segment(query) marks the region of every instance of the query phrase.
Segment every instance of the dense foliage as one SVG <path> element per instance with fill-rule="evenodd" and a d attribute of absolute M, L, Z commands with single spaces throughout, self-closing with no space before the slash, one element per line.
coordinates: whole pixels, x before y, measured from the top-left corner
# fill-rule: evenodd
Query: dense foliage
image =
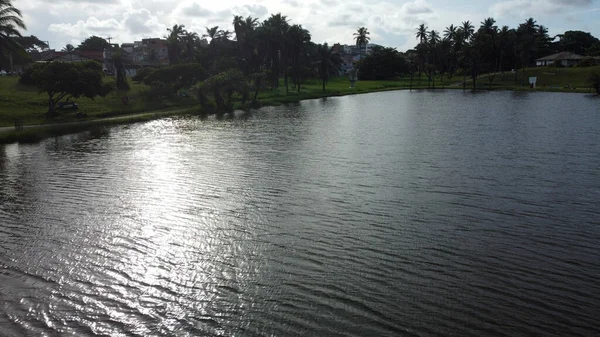
<path fill-rule="evenodd" d="M 22 37 L 22 36 L 18 29 L 26 29 L 26 26 L 22 19 L 22 15 L 20 11 L 12 5 L 12 0 L 0 0 L 0 69 L 3 69 L 5 65 L 9 64 L 12 65 L 12 59 L 15 54 L 24 54 L 24 50 L 17 40 Z"/>
<path fill-rule="evenodd" d="M 426 75 L 429 83 L 435 86 L 434 80 L 436 75 L 445 75 L 449 78 L 458 73 L 462 73 L 464 80 L 467 75 L 472 76 L 474 86 L 478 75 L 484 73 L 500 73 L 503 77 L 507 71 L 522 69 L 522 80 L 525 80 L 525 68 L 534 65 L 536 59 L 563 51 L 568 51 L 591 56 L 600 51 L 600 46 L 597 39 L 588 33 L 577 31 L 568 31 L 558 36 L 559 40 L 555 43 L 548 33 L 548 29 L 531 18 L 522 23 L 516 28 L 510 28 L 506 25 L 499 28 L 493 18 L 488 18 L 482 21 L 478 29 L 468 20 L 457 26 L 451 25 L 444 30 L 443 35 L 434 30 L 429 31 L 425 24 L 421 24 L 417 29 L 415 35 L 419 42 L 413 50 L 406 51 L 408 56 L 420 79 L 422 72 Z M 517 82 L 518 71 L 514 71 L 514 78 Z"/>
<path fill-rule="evenodd" d="M 48 114 L 56 114 L 56 104 L 64 99 L 67 101 L 71 98 L 87 97 L 93 99 L 97 96 L 103 97 L 112 91 L 115 85 L 114 83 L 103 83 L 101 66 L 95 62 L 86 62 L 72 63 L 54 62 L 45 64 L 35 64 L 29 71 L 29 78 L 41 92 L 47 93 L 48 97 Z"/>
<path fill-rule="evenodd" d="M 242 103 L 245 103 L 248 97 L 249 89 L 246 78 L 239 69 L 230 69 L 215 75 L 197 84 L 194 88 L 199 99 L 203 104 L 206 110 L 209 100 L 206 98 L 211 97 L 214 101 L 216 106 L 214 111 L 218 113 L 228 112 L 233 109 L 233 98 L 234 94 L 239 94 L 242 98 Z"/>
<path fill-rule="evenodd" d="M 83 41 L 76 49 L 78 50 L 85 51 L 103 51 L 104 49 L 109 47 L 111 45 L 105 39 L 97 36 L 91 36 Z M 68 49 L 68 46 L 64 48 Z"/>
<path fill-rule="evenodd" d="M 409 72 L 409 67 L 403 55 L 394 48 L 384 48 L 378 47 L 373 49 L 371 54 L 362 59 L 358 63 L 358 77 L 362 80 L 387 80 L 392 79 Z"/>

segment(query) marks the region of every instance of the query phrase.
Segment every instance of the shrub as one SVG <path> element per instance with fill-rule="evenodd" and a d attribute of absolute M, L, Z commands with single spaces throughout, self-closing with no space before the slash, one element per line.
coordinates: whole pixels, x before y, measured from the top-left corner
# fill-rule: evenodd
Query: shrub
<path fill-rule="evenodd" d="M 32 67 L 28 68 L 20 75 L 19 83 L 23 85 L 32 86 L 36 84 L 34 79 L 33 78 L 33 74 L 34 68 Z"/>
<path fill-rule="evenodd" d="M 143 82 L 144 79 L 155 71 L 156 69 L 148 67 L 146 67 L 138 70 L 135 76 L 132 77 L 132 80 L 139 83 Z"/>
<path fill-rule="evenodd" d="M 589 57 L 584 59 L 579 62 L 578 67 L 588 67 L 595 66 L 596 64 L 596 60 L 593 58 Z"/>

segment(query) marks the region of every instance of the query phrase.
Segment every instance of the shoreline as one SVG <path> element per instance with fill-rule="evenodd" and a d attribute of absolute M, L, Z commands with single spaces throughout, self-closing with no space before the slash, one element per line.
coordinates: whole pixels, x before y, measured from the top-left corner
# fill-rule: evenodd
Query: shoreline
<path fill-rule="evenodd" d="M 17 130 L 12 126 L 0 127 L 0 145 L 16 143 L 34 143 L 49 138 L 70 134 L 74 134 L 98 128 L 149 121 L 166 117 L 190 114 L 202 114 L 200 105 L 183 107 L 176 107 L 140 113 L 127 114 L 81 121 L 46 124 L 38 124 L 24 125 L 22 130 Z M 358 91 L 338 92 L 317 92 L 274 96 L 261 99 L 259 108 L 271 106 L 278 106 L 286 104 L 295 103 L 306 100 L 364 94 L 380 92 L 412 90 L 463 90 L 462 86 L 451 86 L 428 88 L 423 86 L 410 88 L 406 87 L 385 87 Z M 512 88 L 499 87 L 495 88 L 481 88 L 476 91 L 501 91 L 562 93 L 593 94 L 586 87 L 586 90 L 548 90 L 541 88 L 531 89 L 526 87 L 522 88 Z M 474 91 L 468 85 L 465 91 Z M 239 108 L 237 110 L 248 110 Z"/>

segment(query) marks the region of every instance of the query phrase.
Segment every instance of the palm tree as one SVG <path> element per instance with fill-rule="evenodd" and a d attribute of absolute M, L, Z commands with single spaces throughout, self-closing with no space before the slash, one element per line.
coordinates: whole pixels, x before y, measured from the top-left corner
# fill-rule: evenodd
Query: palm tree
<path fill-rule="evenodd" d="M 465 42 L 466 41 L 467 41 L 473 36 L 474 32 L 474 27 L 470 21 L 465 21 L 461 24 L 463 25 L 459 28 L 462 33 Z"/>
<path fill-rule="evenodd" d="M 300 92 L 300 68 L 302 56 L 306 53 L 306 46 L 311 42 L 311 36 L 308 30 L 304 29 L 301 25 L 293 25 L 288 29 L 287 40 L 288 45 L 287 49 L 290 55 L 292 62 L 292 66 L 293 76 L 296 81 L 297 91 Z"/>
<path fill-rule="evenodd" d="M 428 43 L 429 50 L 431 54 L 431 58 L 430 60 L 428 69 L 426 69 L 428 72 L 429 81 L 433 80 L 433 85 L 435 88 L 435 67 L 437 59 L 437 53 L 436 53 L 438 46 L 437 46 L 440 41 L 440 36 L 438 32 L 432 29 L 428 34 L 427 32 L 428 39 L 427 43 Z"/>
<path fill-rule="evenodd" d="M 201 37 L 206 38 L 208 38 L 207 37 L 211 39 L 210 43 L 212 44 L 214 39 L 215 40 L 218 39 L 219 35 L 219 26 L 215 26 L 211 28 L 206 27 L 206 33 Z"/>
<path fill-rule="evenodd" d="M 185 29 L 185 25 L 179 25 L 175 24 L 172 28 L 167 28 L 168 33 L 169 31 L 169 36 L 167 37 L 171 37 L 179 39 L 181 37 L 183 37 L 186 31 Z"/>
<path fill-rule="evenodd" d="M 505 50 L 507 50 L 509 46 L 509 43 L 511 31 L 508 26 L 504 25 L 498 32 L 498 48 L 500 51 L 499 69 L 501 73 L 502 79 L 504 79 L 504 60 Z"/>
<path fill-rule="evenodd" d="M 492 35 L 491 34 L 496 32 L 498 27 L 494 24 L 496 23 L 495 19 L 489 17 L 480 23 L 480 30 L 482 30 L 488 34 Z"/>
<path fill-rule="evenodd" d="M 264 35 L 264 41 L 268 60 L 267 62 L 270 67 L 272 79 L 271 80 L 272 88 L 277 89 L 279 82 L 279 75 L 281 71 L 280 67 L 282 63 L 287 66 L 284 62 L 281 62 L 282 57 L 286 57 L 287 55 L 285 51 L 285 36 L 289 27 L 288 21 L 287 17 L 279 14 L 274 14 L 262 23 L 262 32 Z"/>
<path fill-rule="evenodd" d="M 520 52 L 521 58 L 523 78 L 525 78 L 525 68 L 529 63 L 531 59 L 532 54 L 536 51 L 536 37 L 538 26 L 536 22 L 533 18 L 528 18 L 524 23 L 520 24 L 517 30 L 517 48 Z"/>
<path fill-rule="evenodd" d="M 14 52 L 18 53 L 23 51 L 23 49 L 15 39 L 21 37 L 21 33 L 17 29 L 26 29 L 26 26 L 22 19 L 22 15 L 20 11 L 11 4 L 12 0 L 0 0 L 0 55 L 6 52 L 9 57 L 12 70 L 12 53 Z"/>
<path fill-rule="evenodd" d="M 431 45 L 435 46 L 439 41 L 440 43 L 440 36 L 438 32 L 434 30 L 431 30 L 428 34 L 429 41 L 430 45 Z"/>
<path fill-rule="evenodd" d="M 455 41 L 456 39 L 457 27 L 452 24 L 450 26 L 446 27 L 446 28 L 444 31 L 444 37 L 449 40 L 451 41 Z"/>
<path fill-rule="evenodd" d="M 416 38 L 420 41 L 418 42 L 423 43 L 427 38 L 427 31 L 428 27 L 424 24 L 420 24 L 418 28 L 417 27 Z"/>
<path fill-rule="evenodd" d="M 200 39 L 198 34 L 194 32 L 186 31 L 185 31 L 183 36 L 181 40 L 185 46 L 185 58 L 189 61 L 193 60 L 194 50 L 194 46 L 195 46 L 199 43 Z"/>
<path fill-rule="evenodd" d="M 256 46 L 255 35 L 258 24 L 258 19 L 249 16 L 245 19 L 241 16 L 234 16 L 233 24 L 239 51 L 239 58 L 245 69 L 245 74 L 250 80 L 251 76 L 251 69 L 254 62 L 256 51 Z"/>
<path fill-rule="evenodd" d="M 318 45 L 318 61 L 317 59 L 318 68 L 322 83 L 323 93 L 325 90 L 326 84 L 331 76 L 335 74 L 339 71 L 341 64 L 341 59 L 339 53 L 333 53 L 331 48 L 326 43 L 322 45 Z"/>
<path fill-rule="evenodd" d="M 366 46 L 370 40 L 370 36 L 369 38 L 370 33 L 366 27 L 361 27 L 359 28 L 358 28 L 356 33 L 353 34 L 355 41 L 356 39 L 356 44 L 359 48 L 364 46 L 366 52 Z"/>
<path fill-rule="evenodd" d="M 184 25 L 179 25 L 175 24 L 172 28 L 167 28 L 169 35 L 166 37 L 167 41 L 168 53 L 169 57 L 169 61 L 171 65 L 178 62 L 181 51 L 181 41 L 185 34 L 186 33 Z"/>
<path fill-rule="evenodd" d="M 61 51 L 63 52 L 67 52 L 70 53 L 74 51 L 75 49 L 75 48 L 72 44 L 68 44 L 64 47 L 63 47 Z"/>

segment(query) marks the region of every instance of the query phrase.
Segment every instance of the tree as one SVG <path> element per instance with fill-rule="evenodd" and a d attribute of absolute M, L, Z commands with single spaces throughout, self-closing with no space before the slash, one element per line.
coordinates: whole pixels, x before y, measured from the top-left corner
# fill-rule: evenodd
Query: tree
<path fill-rule="evenodd" d="M 213 76 L 199 83 L 193 87 L 197 94 L 200 101 L 206 104 L 208 95 L 212 95 L 216 105 L 216 113 L 222 113 L 233 111 L 233 94 L 241 94 L 243 103 L 248 99 L 248 88 L 247 79 L 239 69 L 231 69 Z"/>
<path fill-rule="evenodd" d="M 144 84 L 152 86 L 156 86 L 169 87 L 170 95 L 174 95 L 180 89 L 206 79 L 208 75 L 205 69 L 200 64 L 194 63 L 188 63 L 184 64 L 180 64 L 155 70 L 145 70 L 145 76 L 143 79 Z"/>
<path fill-rule="evenodd" d="M 362 80 L 388 80 L 393 79 L 409 71 L 407 63 L 403 56 L 394 48 L 375 47 L 370 54 L 358 62 L 358 77 Z"/>
<path fill-rule="evenodd" d="M 587 50 L 587 55 L 590 56 L 600 56 L 600 42 L 596 42 L 590 46 Z"/>
<path fill-rule="evenodd" d="M 451 41 L 455 41 L 457 32 L 457 27 L 452 24 L 450 26 L 446 27 L 446 28 L 444 31 L 444 38 L 445 38 Z"/>
<path fill-rule="evenodd" d="M 121 90 L 126 91 L 130 89 L 130 88 L 127 82 L 125 66 L 125 62 L 122 49 L 117 47 L 112 53 L 112 61 L 115 67 L 116 73 L 116 86 L 117 90 Z"/>
<path fill-rule="evenodd" d="M 361 27 L 359 28 L 358 28 L 356 33 L 353 34 L 357 47 L 362 48 L 360 47 L 366 48 L 366 46 L 370 40 L 370 36 L 369 38 L 370 33 L 367 29 L 366 27 Z"/>
<path fill-rule="evenodd" d="M 288 31 L 286 41 L 288 45 L 286 48 L 292 61 L 291 64 L 292 68 L 293 78 L 296 81 L 297 91 L 300 92 L 300 82 L 302 62 L 306 57 L 306 49 L 311 40 L 310 33 L 300 25 L 292 25 Z"/>
<path fill-rule="evenodd" d="M 524 23 L 520 24 L 517 30 L 517 49 L 520 53 L 523 78 L 525 78 L 525 68 L 532 62 L 533 56 L 537 49 L 536 36 L 538 32 L 538 26 L 536 22 L 533 18 L 528 18 Z"/>
<path fill-rule="evenodd" d="M 75 48 L 72 44 L 68 44 L 60 51 L 65 52 L 72 52 L 76 49 Z"/>
<path fill-rule="evenodd" d="M 418 39 L 420 43 L 424 43 L 427 39 L 428 33 L 427 31 L 428 27 L 424 24 L 420 24 L 419 27 L 418 27 L 415 35 L 417 39 Z"/>
<path fill-rule="evenodd" d="M 256 61 L 258 54 L 257 48 L 258 42 L 256 39 L 256 29 L 258 25 L 258 19 L 249 16 L 245 19 L 240 16 L 234 16 L 233 25 L 238 47 L 238 55 L 241 66 L 244 70 L 247 77 L 250 78 L 252 69 L 256 67 Z"/>
<path fill-rule="evenodd" d="M 596 73 L 591 73 L 588 78 L 588 82 L 590 86 L 591 89 L 595 90 L 597 95 L 600 95 L 600 74 Z"/>
<path fill-rule="evenodd" d="M 276 14 L 273 14 L 261 24 L 261 37 L 264 42 L 266 67 L 270 70 L 271 76 L 271 85 L 272 89 L 277 89 L 279 85 L 279 76 L 281 72 L 281 68 L 282 62 L 285 66 L 284 69 L 284 75 L 287 79 L 287 63 L 285 62 L 287 58 L 287 54 L 285 50 L 285 39 L 289 26 L 287 17 L 280 13 Z"/>
<path fill-rule="evenodd" d="M 8 55 L 12 68 L 12 57 L 13 53 L 18 53 L 23 54 L 23 49 L 18 43 L 17 38 L 22 37 L 22 36 L 18 29 L 26 29 L 26 26 L 22 19 L 21 11 L 14 7 L 11 0 L 0 0 L 0 59 L 2 59 Z"/>
<path fill-rule="evenodd" d="M 469 41 L 473 35 L 475 31 L 474 32 L 474 27 L 470 21 L 464 21 L 459 29 L 461 31 L 462 35 L 464 41 Z"/>
<path fill-rule="evenodd" d="M 103 38 L 96 36 L 91 36 L 83 41 L 77 48 L 77 50 L 84 51 L 104 51 L 105 48 L 109 48 L 110 44 Z"/>
<path fill-rule="evenodd" d="M 325 91 L 326 84 L 332 75 L 336 74 L 339 70 L 341 65 L 341 59 L 339 54 L 333 53 L 331 48 L 330 48 L 327 43 L 318 46 L 317 62 L 319 74 L 322 81 L 322 88 L 324 93 Z"/>
<path fill-rule="evenodd" d="M 169 33 L 166 38 L 167 42 L 167 49 L 169 61 L 169 65 L 173 65 L 177 63 L 179 59 L 181 51 L 181 41 L 185 34 L 186 33 L 184 25 L 179 25 L 175 24 L 172 28 L 166 28 Z"/>
<path fill-rule="evenodd" d="M 37 64 L 33 66 L 31 73 L 31 77 L 40 92 L 46 92 L 48 96 L 48 115 L 56 115 L 56 104 L 63 99 L 85 97 L 93 99 L 97 96 L 104 97 L 113 90 L 115 84 L 109 83 L 103 83 L 101 65 L 95 62 L 72 63 L 62 62 L 54 62 L 46 64 Z"/>
<path fill-rule="evenodd" d="M 138 70 L 137 69 L 136 75 L 132 77 L 132 80 L 139 83 L 144 81 L 145 78 L 155 71 L 155 69 L 150 67 L 145 67 Z"/>
<path fill-rule="evenodd" d="M 33 35 L 29 35 L 31 36 L 26 36 L 16 37 L 15 39 L 16 41 L 21 47 L 23 49 L 27 52 L 38 52 L 45 49 L 48 49 L 48 44 L 44 41 L 38 40 L 40 39 Z"/>
<path fill-rule="evenodd" d="M 600 42 L 597 38 L 593 36 L 589 33 L 581 31 L 566 31 L 564 34 L 558 35 L 559 39 L 558 45 L 562 51 L 567 51 L 582 55 L 588 54 L 588 50 L 596 43 Z"/>

